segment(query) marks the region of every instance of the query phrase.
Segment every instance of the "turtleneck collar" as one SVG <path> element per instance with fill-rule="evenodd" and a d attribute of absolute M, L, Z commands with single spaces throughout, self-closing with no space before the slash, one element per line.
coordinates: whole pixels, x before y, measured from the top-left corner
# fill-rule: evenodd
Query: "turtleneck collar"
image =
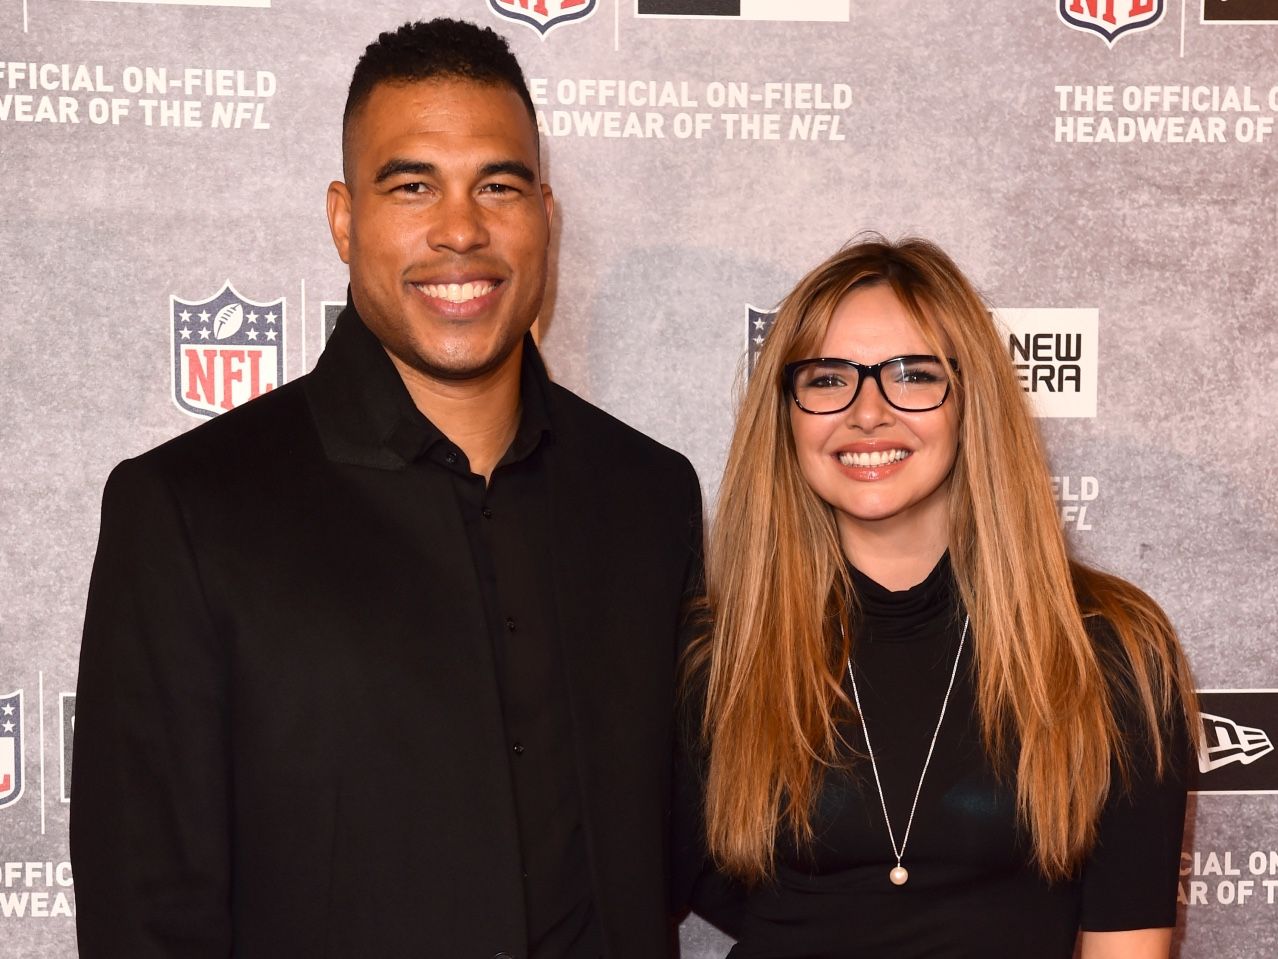
<path fill-rule="evenodd" d="M 853 619 L 853 628 L 859 639 L 890 642 L 929 638 L 945 632 L 951 625 L 960 622 L 959 603 L 948 550 L 923 581 L 905 590 L 890 591 L 850 564 L 848 566 L 856 596 L 856 609 Z"/>

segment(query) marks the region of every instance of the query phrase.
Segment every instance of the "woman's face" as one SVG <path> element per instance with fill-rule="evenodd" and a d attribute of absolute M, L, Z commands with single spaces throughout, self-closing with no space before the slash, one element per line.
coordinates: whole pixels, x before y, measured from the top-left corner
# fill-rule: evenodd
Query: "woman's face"
<path fill-rule="evenodd" d="M 875 381 L 866 378 L 853 405 L 839 414 L 817 415 L 806 413 L 791 401 L 790 412 L 796 455 L 802 473 L 812 490 L 833 508 L 844 549 L 850 557 L 861 543 L 890 537 L 904 549 L 947 539 L 949 476 L 958 453 L 959 405 L 953 392 L 938 409 L 921 412 L 903 412 L 888 404 Z M 838 302 L 818 355 L 869 364 L 904 355 L 934 352 L 889 285 L 877 284 L 855 289 Z"/>

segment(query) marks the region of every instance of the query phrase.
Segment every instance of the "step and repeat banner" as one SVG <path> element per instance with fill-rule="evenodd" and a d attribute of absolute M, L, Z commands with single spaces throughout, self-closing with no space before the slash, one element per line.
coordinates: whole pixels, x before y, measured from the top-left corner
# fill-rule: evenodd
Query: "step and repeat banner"
<path fill-rule="evenodd" d="M 1042 418 L 1062 520 L 1080 556 L 1143 585 L 1174 618 L 1205 694 L 1199 773 L 1182 863 L 1180 956 L 1192 959 L 1278 956 L 1278 504 L 1278 3 L 1273 0 L 992 0 L 982 3 L 810 0 L 4 0 L 0 5 L 0 410 L 0 957 L 74 956 L 75 894 L 66 844 L 79 634 L 103 483 L 112 465 L 308 371 L 345 296 L 345 270 L 331 246 L 323 210 L 326 183 L 340 176 L 340 121 L 349 74 L 365 43 L 405 20 L 444 15 L 473 19 L 508 36 L 529 77 L 559 216 L 553 240 L 554 277 L 538 330 L 552 374 L 562 383 L 693 459 L 713 503 L 739 391 L 779 300 L 800 275 L 860 230 L 923 234 L 947 248 L 980 286 L 1007 330 L 1007 347 Z M 693 918 L 681 929 L 685 958 L 719 959 L 731 943 Z"/>

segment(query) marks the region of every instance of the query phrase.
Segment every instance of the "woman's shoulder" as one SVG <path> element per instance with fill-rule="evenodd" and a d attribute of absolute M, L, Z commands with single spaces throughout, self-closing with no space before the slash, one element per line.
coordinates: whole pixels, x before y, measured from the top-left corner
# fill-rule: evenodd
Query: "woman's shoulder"
<path fill-rule="evenodd" d="M 1182 668 L 1183 658 L 1174 628 L 1159 604 L 1139 587 L 1121 577 L 1072 561 L 1071 572 L 1078 608 L 1096 653 L 1107 666 L 1125 666 L 1142 676 L 1150 667 L 1159 665 L 1180 680 L 1188 676 Z"/>
<path fill-rule="evenodd" d="M 1157 603 L 1143 589 L 1122 577 L 1075 560 L 1070 560 L 1070 575 L 1076 599 L 1084 617 L 1099 617 L 1111 620 L 1133 614 L 1153 615 L 1165 621 L 1165 615 Z"/>

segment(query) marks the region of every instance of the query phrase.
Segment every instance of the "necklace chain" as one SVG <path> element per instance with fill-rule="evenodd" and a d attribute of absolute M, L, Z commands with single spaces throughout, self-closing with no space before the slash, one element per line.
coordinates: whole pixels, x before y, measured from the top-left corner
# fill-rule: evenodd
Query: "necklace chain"
<path fill-rule="evenodd" d="M 908 840 L 922 787 L 947 709 L 970 622 L 970 616 L 966 616 L 949 682 L 915 792 L 903 838 L 898 849 L 887 808 L 865 716 L 860 700 L 851 660 L 847 659 L 847 667 L 856 706 L 864 734 L 873 774 L 885 822 L 897 865 L 890 873 L 891 881 L 897 885 L 904 884 L 908 878 L 908 873 L 901 864 Z"/>

